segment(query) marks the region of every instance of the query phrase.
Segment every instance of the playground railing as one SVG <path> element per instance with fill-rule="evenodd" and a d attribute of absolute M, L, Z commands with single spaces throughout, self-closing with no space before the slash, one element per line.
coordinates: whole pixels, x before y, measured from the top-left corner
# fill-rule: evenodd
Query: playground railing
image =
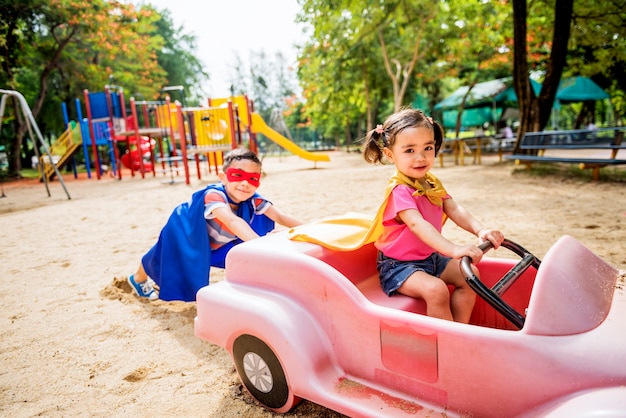
<path fill-rule="evenodd" d="M 73 121 L 68 124 L 67 130 L 50 145 L 50 152 L 53 162 L 57 167 L 61 167 L 72 158 L 75 152 L 82 145 L 82 137 L 79 124 L 78 125 Z M 44 174 L 48 180 L 55 174 L 55 169 L 48 156 L 45 155 L 39 158 L 44 170 Z"/>
<path fill-rule="evenodd" d="M 167 103 L 158 106 L 156 112 L 157 119 L 158 121 L 158 125 L 162 128 L 170 129 L 171 126 L 176 133 L 178 130 L 178 125 L 176 116 L 177 108 L 175 103 Z"/>

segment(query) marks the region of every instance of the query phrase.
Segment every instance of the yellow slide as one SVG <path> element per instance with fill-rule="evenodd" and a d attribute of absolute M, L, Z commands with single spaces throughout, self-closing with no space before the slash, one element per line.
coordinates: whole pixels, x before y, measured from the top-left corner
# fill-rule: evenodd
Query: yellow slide
<path fill-rule="evenodd" d="M 313 161 L 330 161 L 329 155 L 323 154 L 313 153 L 303 149 L 276 131 L 269 127 L 258 113 L 252 113 L 251 118 L 251 129 L 254 134 L 262 134 L 271 140 L 292 153 L 302 158 Z"/>

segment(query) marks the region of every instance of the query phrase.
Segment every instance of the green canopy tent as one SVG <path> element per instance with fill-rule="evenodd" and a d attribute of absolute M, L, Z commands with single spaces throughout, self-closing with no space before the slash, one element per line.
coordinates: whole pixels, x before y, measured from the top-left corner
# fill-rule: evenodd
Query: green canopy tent
<path fill-rule="evenodd" d="M 564 79 L 561 80 L 556 96 L 556 99 L 563 103 L 587 101 L 594 101 L 608 99 L 610 96 L 592 80 L 586 77 L 577 76 Z"/>
<path fill-rule="evenodd" d="M 461 118 L 461 127 L 465 128 L 479 126 L 487 122 L 495 125 L 500 119 L 507 108 L 516 107 L 517 99 L 513 86 L 513 77 L 507 77 L 475 84 L 470 91 L 468 86 L 463 86 L 459 88 L 443 100 L 435 105 L 434 110 L 442 113 L 442 118 L 445 128 L 455 128 L 459 108 L 465 96 L 469 91 Z M 531 79 L 534 91 L 538 94 L 541 88 L 541 84 Z"/>
<path fill-rule="evenodd" d="M 608 99 L 611 97 L 590 78 L 579 76 L 565 78 L 561 80 L 557 91 L 553 108 L 552 121 L 553 126 L 557 128 L 559 124 L 559 112 L 562 104 L 569 104 L 579 102 L 593 102 Z M 610 113 L 610 103 L 607 112 L 607 122 L 609 119 Z"/>
<path fill-rule="evenodd" d="M 514 90 L 512 76 L 475 84 L 471 90 L 466 100 L 461 118 L 461 128 L 466 129 L 482 125 L 486 122 L 494 124 L 500 120 L 516 114 L 517 106 L 517 97 Z M 562 104 L 578 102 L 604 100 L 610 97 L 606 92 L 590 79 L 586 77 L 577 76 L 561 79 L 554 103 L 554 110 L 552 122 L 555 128 L 558 124 L 558 118 L 556 113 Z M 469 86 L 464 86 L 459 88 L 443 100 L 434 106 L 434 112 L 440 112 L 445 128 L 452 129 L 456 128 L 456 120 L 463 98 L 469 90 Z M 535 93 L 539 95 L 541 88 L 541 83 L 531 79 L 531 84 Z"/>
<path fill-rule="evenodd" d="M 464 109 L 461 118 L 461 129 L 474 128 L 472 127 L 482 126 L 486 123 L 493 123 L 493 120 L 499 120 L 504 109 L 500 107 L 495 109 L 495 118 L 494 115 L 494 109 L 484 106 L 486 107 L 480 107 L 468 109 Z M 455 129 L 459 110 L 446 110 L 442 112 L 442 120 L 445 129 Z"/>

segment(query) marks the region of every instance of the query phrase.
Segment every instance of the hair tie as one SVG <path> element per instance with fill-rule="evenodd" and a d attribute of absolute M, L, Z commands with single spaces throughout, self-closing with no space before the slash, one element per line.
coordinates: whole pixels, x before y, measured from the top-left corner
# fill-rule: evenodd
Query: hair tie
<path fill-rule="evenodd" d="M 433 118 L 429 116 L 427 116 L 427 118 L 431 124 L 434 124 Z"/>
<path fill-rule="evenodd" d="M 377 124 L 376 129 L 375 127 L 375 132 L 377 132 L 379 134 L 383 134 L 384 131 L 383 126 L 382 124 Z"/>

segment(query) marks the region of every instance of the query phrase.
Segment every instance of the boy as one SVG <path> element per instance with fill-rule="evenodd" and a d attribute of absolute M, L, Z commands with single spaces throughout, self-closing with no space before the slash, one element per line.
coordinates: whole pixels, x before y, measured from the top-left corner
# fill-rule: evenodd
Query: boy
<path fill-rule="evenodd" d="M 128 281 L 137 296 L 149 299 L 195 301 L 196 293 L 200 288 L 209 284 L 210 266 L 224 268 L 226 254 L 234 245 L 266 234 L 274 229 L 275 222 L 289 228 L 300 225 L 300 221 L 282 212 L 256 192 L 260 184 L 262 163 L 253 152 L 244 148 L 236 148 L 224 156 L 223 171 L 217 175 L 222 183 L 208 185 L 205 189 L 195 192 L 191 200 L 178 206 L 171 215 L 161 232 L 157 243 L 144 255 L 137 271 L 129 276 Z M 151 278 L 159 287 L 159 293 L 152 287 Z"/>

